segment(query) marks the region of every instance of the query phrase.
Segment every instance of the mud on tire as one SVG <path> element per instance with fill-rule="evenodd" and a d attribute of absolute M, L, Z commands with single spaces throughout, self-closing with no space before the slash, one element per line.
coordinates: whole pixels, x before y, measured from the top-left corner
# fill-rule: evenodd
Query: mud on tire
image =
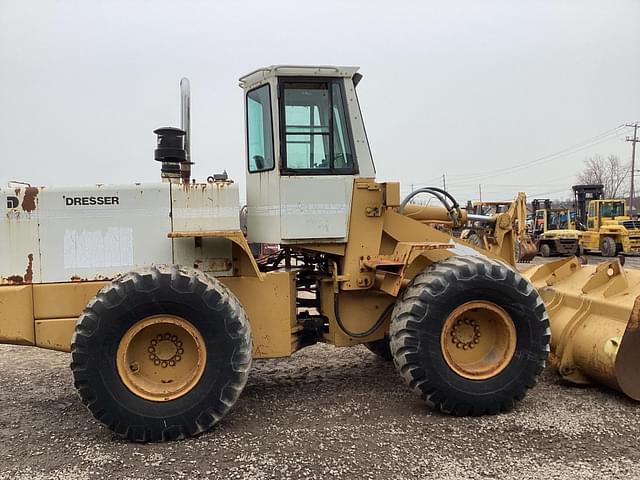
<path fill-rule="evenodd" d="M 156 266 L 136 270 L 121 276 L 103 288 L 87 306 L 78 320 L 72 342 L 72 369 L 75 385 L 83 402 L 96 418 L 116 433 L 133 441 L 156 441 L 176 439 L 199 434 L 215 425 L 232 407 L 245 385 L 251 362 L 251 332 L 246 313 L 235 296 L 216 279 L 196 270 L 179 267 Z M 120 341 L 128 330 L 142 320 L 156 315 L 172 315 L 186 320 L 196 329 L 203 340 L 206 357 L 201 375 L 193 387 L 179 397 L 164 401 L 152 401 L 135 394 L 123 381 L 116 366 L 116 357 Z"/>
<path fill-rule="evenodd" d="M 415 277 L 398 300 L 394 309 L 390 328 L 391 350 L 396 367 L 408 385 L 413 389 L 434 409 L 458 415 L 473 415 L 494 414 L 511 409 L 536 383 L 536 379 L 543 370 L 549 351 L 550 332 L 547 314 L 542 300 L 531 284 L 518 273 L 498 262 L 484 258 L 457 256 L 437 263 Z M 515 351 L 501 371 L 486 379 L 469 379 L 455 372 L 445 358 L 441 344 L 441 335 L 446 319 L 458 306 L 477 300 L 491 302 L 506 311 L 512 320 L 516 335 Z"/>

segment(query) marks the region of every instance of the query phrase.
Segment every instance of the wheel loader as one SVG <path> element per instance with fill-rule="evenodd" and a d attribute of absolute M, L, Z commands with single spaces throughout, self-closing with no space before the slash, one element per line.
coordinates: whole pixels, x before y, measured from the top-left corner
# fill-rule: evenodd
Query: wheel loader
<path fill-rule="evenodd" d="M 503 242 L 497 237 L 513 227 L 516 237 L 515 244 L 515 258 L 517 262 L 527 263 L 536 256 L 538 249 L 527 230 L 527 219 L 526 196 L 525 192 L 519 192 L 516 198 L 512 201 L 490 201 L 468 202 L 467 206 L 468 220 L 460 232 L 460 238 L 482 249 L 493 251 Z M 494 221 L 500 217 L 500 225 L 497 229 Z M 493 220 L 487 222 L 487 217 Z M 510 227 L 507 222 L 513 223 Z"/>
<path fill-rule="evenodd" d="M 494 217 L 496 243 L 491 251 L 475 247 L 431 227 L 429 221 L 446 219 L 462 224 L 471 219 L 451 195 L 437 188 L 422 188 L 401 199 L 398 182 L 378 182 L 356 92 L 361 76 L 356 67 L 284 66 L 260 68 L 239 79 L 244 95 L 246 146 L 246 236 L 240 226 L 239 188 L 226 174 L 214 174 L 199 182 L 192 178 L 188 81 L 182 81 L 182 128 L 158 128 L 155 154 L 162 181 L 152 184 L 107 185 L 61 188 L 14 183 L 0 191 L 7 212 L 0 218 L 0 342 L 70 352 L 73 380 L 82 401 L 96 418 L 120 436 L 139 442 L 169 440 L 200 434 L 218 423 L 234 405 L 248 380 L 252 359 L 286 357 L 319 341 L 343 348 L 361 344 L 393 361 L 402 379 L 433 409 L 456 415 L 494 414 L 512 409 L 535 384 L 548 356 L 551 337 L 544 297 L 563 296 L 549 311 L 564 321 L 573 306 L 570 289 L 551 290 L 555 273 L 566 279 L 578 267 L 558 265 L 526 278 L 515 269 L 513 219 Z M 280 251 L 256 261 L 251 247 L 259 244 L 280 245 Z M 443 207 L 411 205 L 411 199 L 420 194 L 434 195 Z M 598 381 L 582 360 L 574 368 L 583 381 Z M 619 281 L 607 290 L 607 296 L 626 291 Z M 588 323 L 589 306 L 580 308 L 579 321 Z M 615 348 L 607 343 L 609 362 L 615 362 Z M 608 270 L 599 281 L 607 289 Z M 617 319 L 629 312 L 619 305 Z M 565 370 L 574 359 L 565 354 Z"/>
<path fill-rule="evenodd" d="M 577 217 L 581 231 L 580 242 L 583 249 L 589 251 L 600 251 L 603 257 L 613 257 L 619 254 L 640 253 L 640 221 L 632 219 L 629 215 L 627 203 L 625 199 L 604 199 L 603 185 L 573 185 Z"/>

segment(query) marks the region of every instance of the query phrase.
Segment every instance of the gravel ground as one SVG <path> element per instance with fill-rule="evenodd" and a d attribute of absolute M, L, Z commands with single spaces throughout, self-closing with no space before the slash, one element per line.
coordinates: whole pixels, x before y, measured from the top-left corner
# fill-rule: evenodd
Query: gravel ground
<path fill-rule="evenodd" d="M 232 412 L 212 431 L 194 439 L 162 444 L 131 444 L 118 439 L 92 418 L 72 388 L 68 354 L 10 346 L 0 346 L 0 479 L 172 478 L 307 478 L 390 479 L 413 478 L 640 478 L 640 406 L 617 393 L 595 387 L 581 388 L 566 386 L 552 370 L 545 371 L 538 384 L 513 412 L 492 417 L 456 418 L 431 412 L 403 383 L 391 364 L 379 359 L 364 348 L 336 349 L 327 345 L 318 345 L 302 350 L 289 359 L 255 362 L 246 389 Z M 640 258 L 628 258 L 627 266 L 640 266 Z M 590 257 L 590 264 L 599 261 L 599 257 Z"/>

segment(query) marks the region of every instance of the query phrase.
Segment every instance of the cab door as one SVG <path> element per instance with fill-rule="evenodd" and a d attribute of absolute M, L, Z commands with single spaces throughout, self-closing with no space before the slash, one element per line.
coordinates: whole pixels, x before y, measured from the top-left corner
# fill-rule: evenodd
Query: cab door
<path fill-rule="evenodd" d="M 317 240 L 333 242 L 346 242 L 354 179 L 359 172 L 354 152 L 350 123 L 346 112 L 345 87 L 343 78 L 304 78 L 292 77 L 280 79 L 279 88 L 280 112 L 280 147 L 281 169 L 280 183 L 281 239 L 286 240 Z"/>

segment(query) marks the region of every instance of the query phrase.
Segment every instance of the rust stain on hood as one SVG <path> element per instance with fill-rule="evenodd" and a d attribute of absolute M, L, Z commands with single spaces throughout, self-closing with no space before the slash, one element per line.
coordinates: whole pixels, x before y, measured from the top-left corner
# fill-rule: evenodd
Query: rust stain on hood
<path fill-rule="evenodd" d="M 21 204 L 22 208 L 25 212 L 31 212 L 36 209 L 37 201 L 37 196 L 40 190 L 36 187 L 26 187 L 25 190 L 24 196 Z"/>
<path fill-rule="evenodd" d="M 20 275 L 14 275 L 7 277 L 0 277 L 0 285 L 10 285 L 31 284 L 33 281 L 33 261 L 34 257 L 33 254 L 27 254 L 28 262 L 26 270 L 24 276 Z"/>
<path fill-rule="evenodd" d="M 82 277 L 78 274 L 74 274 L 74 275 L 70 277 L 70 281 L 73 282 L 84 282 L 103 281 L 107 281 L 111 280 L 111 278 L 99 274 L 97 275 L 92 279 L 90 279 L 86 277 Z"/>
<path fill-rule="evenodd" d="M 23 284 L 24 280 L 22 276 L 18 275 L 15 275 L 8 277 L 5 279 L 1 279 L 0 284 Z"/>
<path fill-rule="evenodd" d="M 30 253 L 28 256 L 28 263 L 26 271 L 24 277 L 24 282 L 27 283 L 32 283 L 33 281 L 33 260 L 34 256 Z"/>

